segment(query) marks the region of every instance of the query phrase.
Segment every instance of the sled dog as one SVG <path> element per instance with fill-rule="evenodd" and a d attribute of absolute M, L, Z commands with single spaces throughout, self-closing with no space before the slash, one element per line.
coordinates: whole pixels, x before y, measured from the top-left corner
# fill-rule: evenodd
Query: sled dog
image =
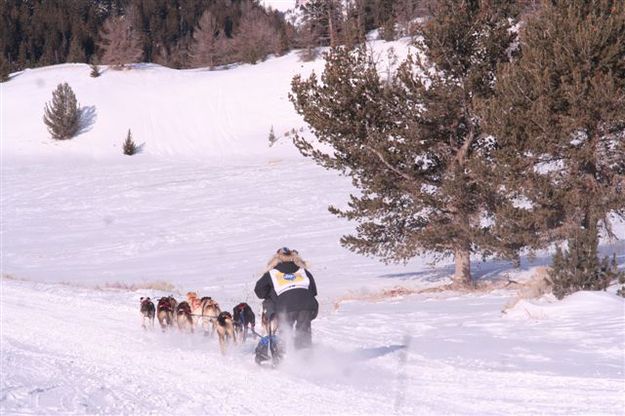
<path fill-rule="evenodd" d="M 155 307 L 153 303 L 149 297 L 140 297 L 140 312 L 142 316 L 142 327 L 147 330 L 146 322 L 146 318 L 150 324 L 150 328 L 154 328 Z"/>
<path fill-rule="evenodd" d="M 247 303 L 243 302 L 236 305 L 233 309 L 233 321 L 235 333 L 237 337 L 241 342 L 245 342 L 247 337 L 248 330 L 251 328 L 253 331 L 255 324 L 255 317 L 254 313 L 251 308 Z"/>
<path fill-rule="evenodd" d="M 174 322 L 174 315 L 176 303 L 175 299 L 172 297 L 161 297 L 157 303 L 157 318 L 161 327 L 162 331 L 165 331 L 166 327 L 173 326 Z"/>
<path fill-rule="evenodd" d="M 233 322 L 232 315 L 226 311 L 222 311 L 218 316 L 213 322 L 214 323 L 214 327 L 218 334 L 219 340 L 220 349 L 222 354 L 226 354 L 226 343 L 231 340 L 236 344 L 236 339 Z"/>
<path fill-rule="evenodd" d="M 191 308 L 188 302 L 182 301 L 177 305 L 176 310 L 176 322 L 180 330 L 183 331 L 189 330 L 193 334 L 193 323 L 191 311 Z"/>

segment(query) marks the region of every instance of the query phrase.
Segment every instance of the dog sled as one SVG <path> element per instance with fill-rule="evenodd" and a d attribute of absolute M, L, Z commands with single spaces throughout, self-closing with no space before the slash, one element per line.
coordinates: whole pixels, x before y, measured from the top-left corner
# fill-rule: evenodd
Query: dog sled
<path fill-rule="evenodd" d="M 285 350 L 283 344 L 278 336 L 270 330 L 267 336 L 262 336 L 254 331 L 253 331 L 256 336 L 260 338 L 255 349 L 255 362 L 261 366 L 274 368 L 278 366 L 284 357 Z"/>

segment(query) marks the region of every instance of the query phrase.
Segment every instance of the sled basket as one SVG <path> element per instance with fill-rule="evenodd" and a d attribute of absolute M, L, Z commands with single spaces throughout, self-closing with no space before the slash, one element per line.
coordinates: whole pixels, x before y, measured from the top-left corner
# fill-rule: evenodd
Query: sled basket
<path fill-rule="evenodd" d="M 276 335 L 271 335 L 267 336 L 261 337 L 255 349 L 255 362 L 261 366 L 269 362 L 272 367 L 276 367 L 283 358 L 284 352 L 280 341 Z"/>

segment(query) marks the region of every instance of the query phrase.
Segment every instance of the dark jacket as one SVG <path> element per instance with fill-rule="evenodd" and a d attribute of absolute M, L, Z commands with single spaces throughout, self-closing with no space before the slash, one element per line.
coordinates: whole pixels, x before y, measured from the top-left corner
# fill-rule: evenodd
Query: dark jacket
<path fill-rule="evenodd" d="M 277 312 L 291 312 L 295 311 L 308 310 L 317 312 L 318 308 L 318 304 L 315 298 L 317 291 L 315 280 L 310 272 L 305 270 L 307 276 L 310 281 L 309 289 L 298 288 L 285 291 L 279 297 L 274 289 L 272 280 L 269 272 L 266 272 L 257 282 L 255 288 L 255 293 L 259 298 L 271 300 L 274 304 Z M 295 273 L 300 267 L 293 262 L 289 261 L 276 264 L 275 269 L 283 273 Z"/>

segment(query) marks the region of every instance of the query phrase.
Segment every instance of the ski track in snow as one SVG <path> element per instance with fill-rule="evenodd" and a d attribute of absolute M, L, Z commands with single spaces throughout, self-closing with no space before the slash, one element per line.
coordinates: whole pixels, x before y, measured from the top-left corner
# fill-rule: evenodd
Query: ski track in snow
<path fill-rule="evenodd" d="M 314 323 L 316 348 L 308 355 L 289 354 L 281 367 L 275 370 L 259 369 L 253 362 L 253 342 L 231 348 L 225 358 L 219 353 L 216 338 L 195 334 L 140 329 L 137 294 L 123 291 L 103 291 L 50 284 L 4 280 L 2 290 L 2 414 L 37 413 L 132 414 L 184 412 L 191 414 L 503 414 L 619 414 L 623 408 L 623 369 L 619 367 L 619 354 L 601 347 L 601 343 L 617 345 L 625 327 L 622 317 L 580 328 L 579 321 L 583 311 L 571 318 L 541 321 L 507 320 L 496 312 L 506 298 L 500 294 L 476 296 L 450 296 L 433 299 L 419 296 L 372 304 L 356 302 L 343 305 L 336 313 L 322 316 Z M 587 345 L 578 345 L 562 336 L 562 329 L 574 324 L 582 332 L 569 335 L 586 340 Z"/>

